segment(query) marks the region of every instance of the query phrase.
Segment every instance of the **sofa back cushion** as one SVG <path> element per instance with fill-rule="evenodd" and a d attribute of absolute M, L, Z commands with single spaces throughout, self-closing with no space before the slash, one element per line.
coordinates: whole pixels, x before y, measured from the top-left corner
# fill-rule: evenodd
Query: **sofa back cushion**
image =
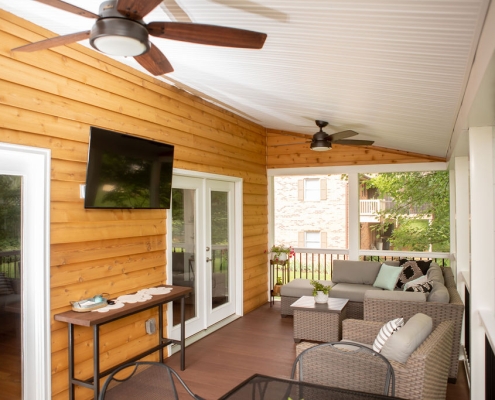
<path fill-rule="evenodd" d="M 361 261 L 339 260 L 334 260 L 332 266 L 332 282 L 337 283 L 352 283 L 373 285 L 380 269 L 381 263 L 372 261 Z"/>

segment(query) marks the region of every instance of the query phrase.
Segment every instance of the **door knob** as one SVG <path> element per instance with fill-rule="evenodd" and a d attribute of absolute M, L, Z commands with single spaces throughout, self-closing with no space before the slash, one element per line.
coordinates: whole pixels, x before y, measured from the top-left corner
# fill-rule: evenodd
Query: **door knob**
<path fill-rule="evenodd" d="M 206 260 L 206 262 L 210 262 L 213 260 L 211 258 L 207 257 Z"/>

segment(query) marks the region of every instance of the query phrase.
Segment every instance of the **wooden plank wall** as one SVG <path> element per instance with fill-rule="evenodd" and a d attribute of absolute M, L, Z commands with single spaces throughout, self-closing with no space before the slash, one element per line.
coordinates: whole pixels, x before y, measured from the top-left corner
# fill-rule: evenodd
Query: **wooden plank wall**
<path fill-rule="evenodd" d="M 298 168 L 313 167 L 359 165 L 384 164 L 423 163 L 432 162 L 446 162 L 445 158 L 431 156 L 373 146 L 363 146 L 363 147 L 339 145 L 334 145 L 330 151 L 318 152 L 310 150 L 310 143 L 303 143 L 311 140 L 311 136 L 295 133 L 277 130 L 267 129 L 267 168 L 271 169 L 276 168 Z"/>
<path fill-rule="evenodd" d="M 248 312 L 267 302 L 267 231 L 268 227 L 266 153 L 266 132 L 264 128 L 122 65 L 77 44 L 33 53 L 12 53 L 9 49 L 53 35 L 0 9 L 0 142 L 52 149 L 51 188 L 51 287 L 52 399 L 68 399 L 67 344 L 66 324 L 53 322 L 53 314 L 69 310 L 69 301 L 105 292 L 112 297 L 165 282 L 166 214 L 165 210 L 85 210 L 79 195 L 79 185 L 84 183 L 90 126 L 97 126 L 175 145 L 175 168 L 239 177 L 244 180 L 243 206 L 244 210 L 244 312 Z M 102 327 L 102 369 L 123 360 L 156 343 L 156 336 L 145 335 L 144 322 L 153 313 L 146 312 Z M 76 329 L 76 378 L 87 378 L 92 371 L 91 329 Z M 85 388 L 77 391 L 77 399 L 91 398 L 91 394 Z"/>

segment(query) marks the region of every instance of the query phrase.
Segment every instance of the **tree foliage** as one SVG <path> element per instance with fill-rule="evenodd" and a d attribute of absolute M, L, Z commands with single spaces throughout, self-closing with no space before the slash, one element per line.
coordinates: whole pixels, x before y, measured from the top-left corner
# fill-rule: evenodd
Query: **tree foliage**
<path fill-rule="evenodd" d="M 21 213 L 21 177 L 17 176 L 0 175 L 0 251 L 15 250 L 20 249 Z"/>
<path fill-rule="evenodd" d="M 366 183 L 367 188 L 376 188 L 380 198 L 390 197 L 393 201 L 391 207 L 381 211 L 378 216 L 386 224 L 395 224 L 395 228 L 389 240 L 397 250 L 404 248 L 415 251 L 428 251 L 431 244 L 433 251 L 449 251 L 450 225 L 449 177 L 448 171 L 431 171 L 423 172 L 383 173 L 372 177 Z"/>

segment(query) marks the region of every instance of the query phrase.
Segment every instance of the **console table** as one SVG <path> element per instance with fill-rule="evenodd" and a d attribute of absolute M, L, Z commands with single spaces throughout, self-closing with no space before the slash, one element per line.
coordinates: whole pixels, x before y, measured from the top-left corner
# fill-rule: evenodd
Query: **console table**
<path fill-rule="evenodd" d="M 98 399 L 100 388 L 100 379 L 126 363 L 138 360 L 157 351 L 160 353 L 160 362 L 163 362 L 163 348 L 173 343 L 181 345 L 181 370 L 185 370 L 185 299 L 192 292 L 192 288 L 179 286 L 161 285 L 172 288 L 171 293 L 160 295 L 153 295 L 151 299 L 143 302 L 133 303 L 126 303 L 122 308 L 114 309 L 104 313 L 96 312 L 79 312 L 69 311 L 55 315 L 54 320 L 68 323 L 69 365 L 69 399 L 73 400 L 75 395 L 75 385 L 82 386 L 94 390 L 94 398 Z M 99 331 L 100 326 L 158 306 L 158 345 L 107 370 L 100 372 Z M 74 326 L 76 325 L 87 327 L 93 327 L 93 366 L 94 372 L 93 377 L 86 380 L 82 380 L 74 378 Z M 181 315 L 180 340 L 174 340 L 163 337 L 163 305 L 169 302 L 180 299 L 181 303 Z"/>

